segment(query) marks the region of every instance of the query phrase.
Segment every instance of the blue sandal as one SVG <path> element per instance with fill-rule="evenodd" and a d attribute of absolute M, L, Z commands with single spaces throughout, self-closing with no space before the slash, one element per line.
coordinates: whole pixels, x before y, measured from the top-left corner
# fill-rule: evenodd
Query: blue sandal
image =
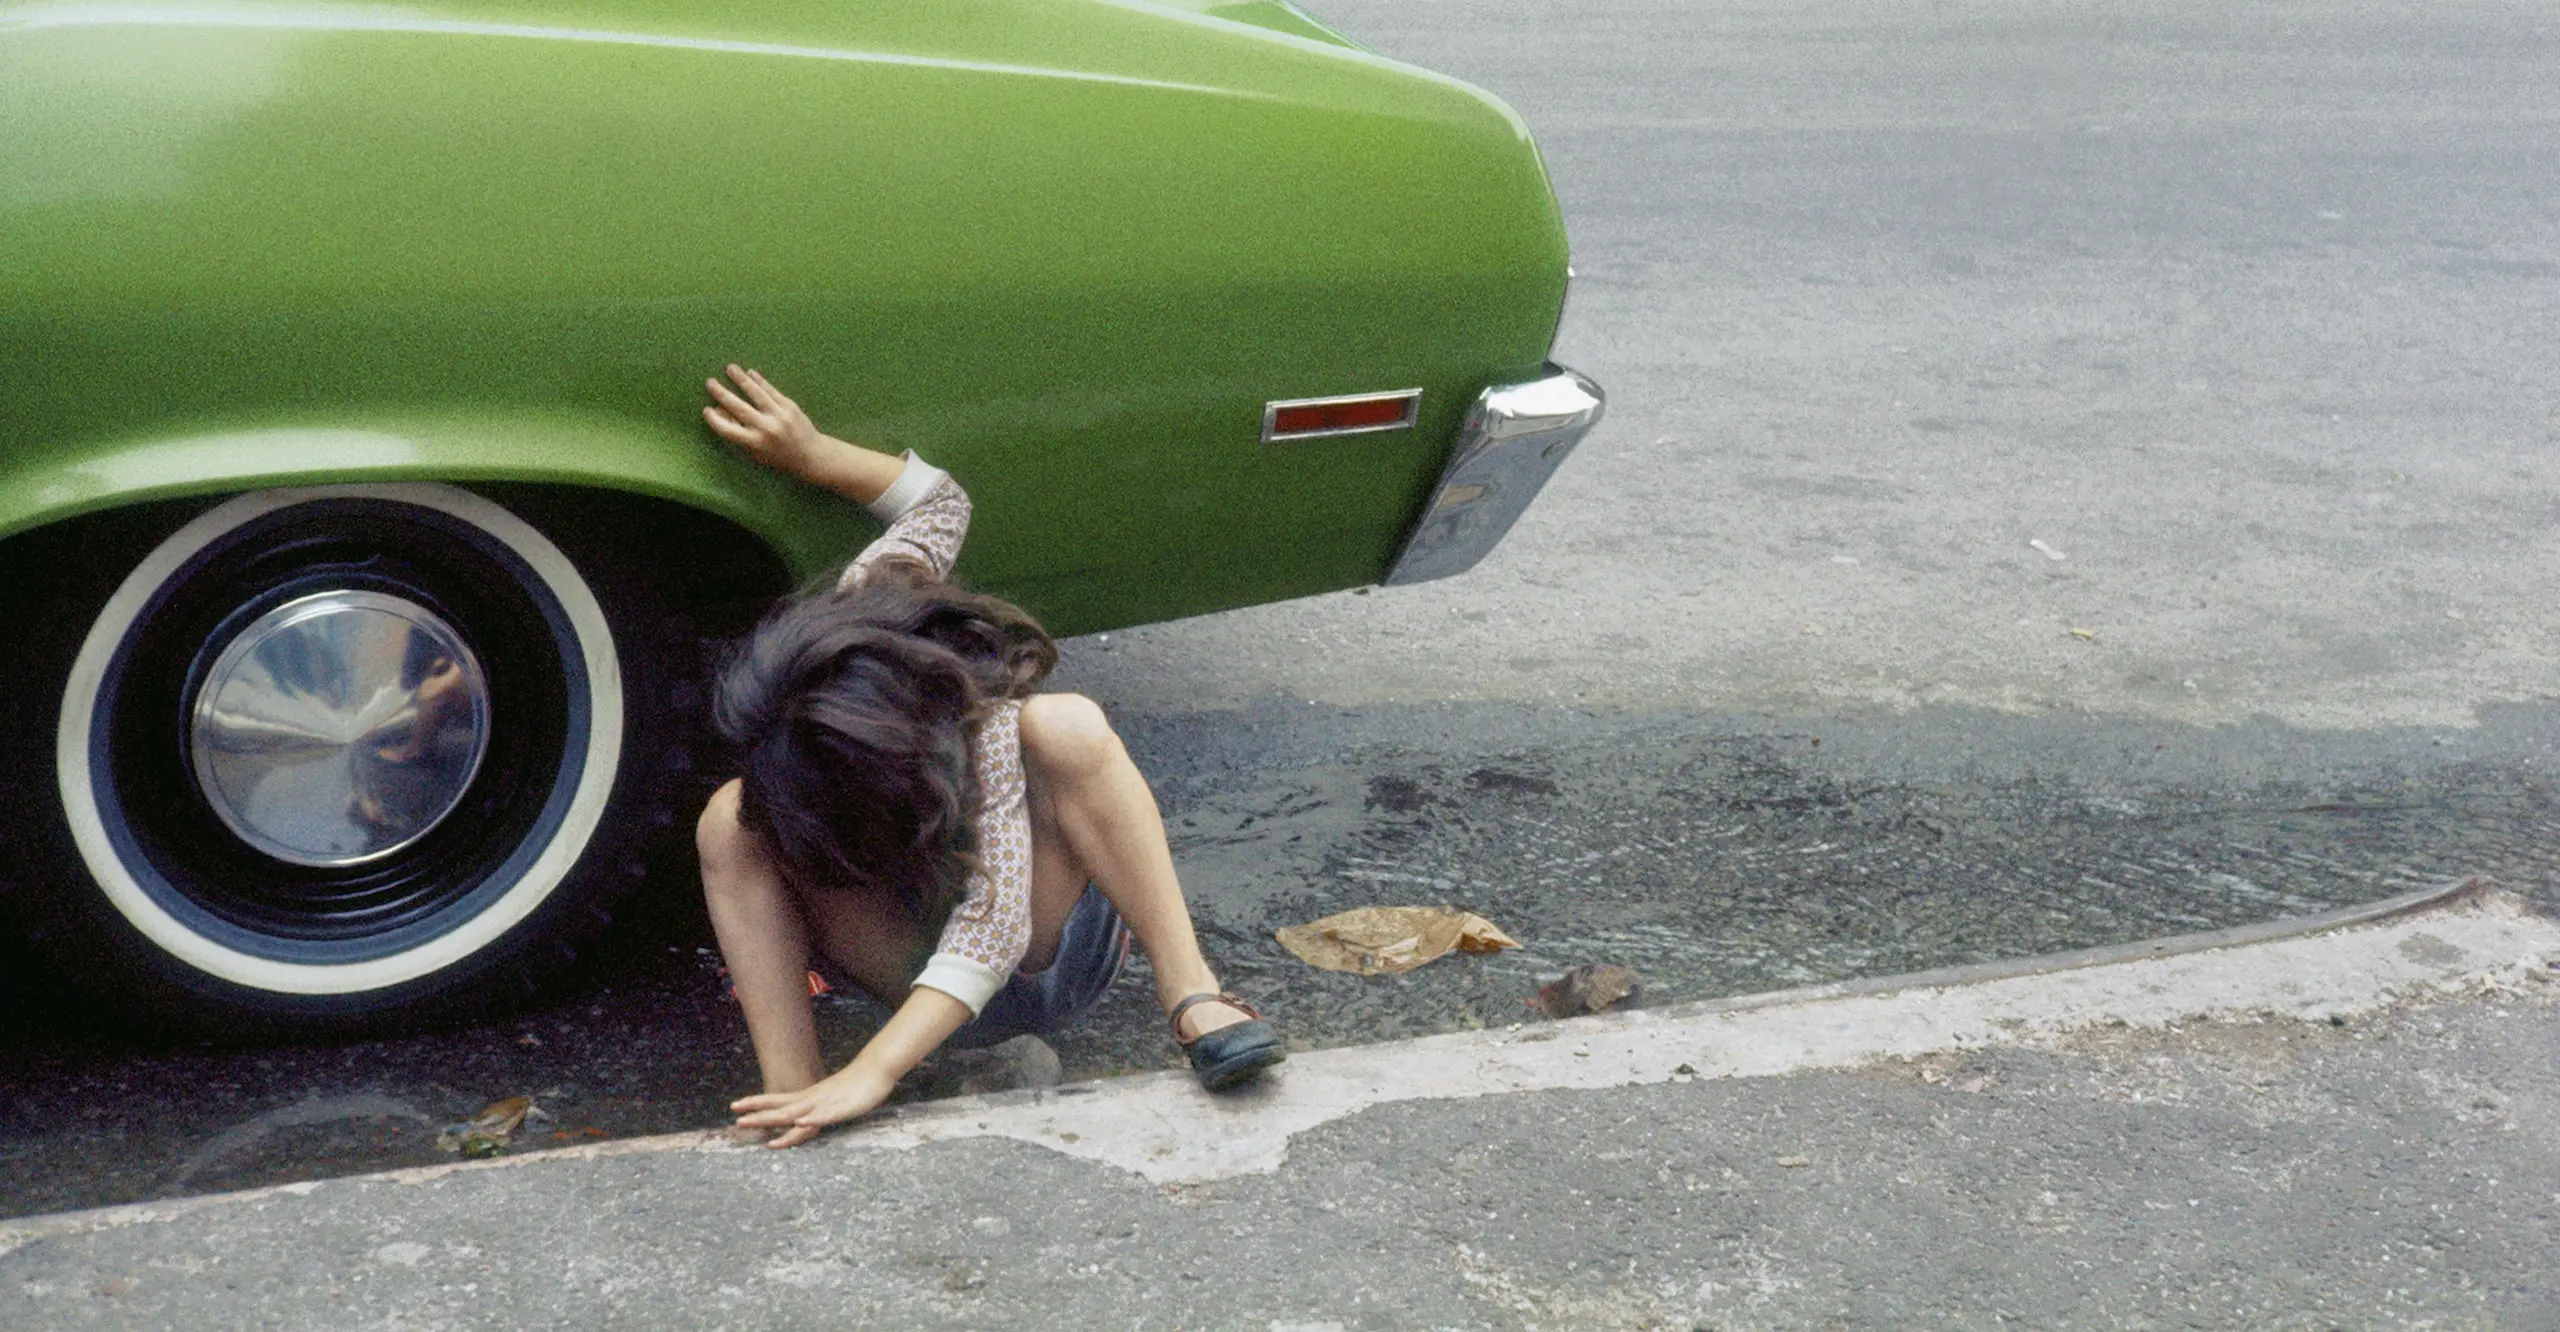
<path fill-rule="evenodd" d="M 1223 1091 L 1245 1083 L 1286 1058 L 1285 1043 L 1256 1009 L 1233 993 L 1202 993 L 1182 998 L 1171 1010 L 1168 1017 L 1177 1045 L 1184 1050 L 1199 1081 L 1209 1091 Z M 1186 1041 L 1180 1037 L 1181 1018 L 1195 1005 L 1208 1002 L 1224 1003 L 1246 1014 L 1249 1020 L 1213 1030 Z"/>

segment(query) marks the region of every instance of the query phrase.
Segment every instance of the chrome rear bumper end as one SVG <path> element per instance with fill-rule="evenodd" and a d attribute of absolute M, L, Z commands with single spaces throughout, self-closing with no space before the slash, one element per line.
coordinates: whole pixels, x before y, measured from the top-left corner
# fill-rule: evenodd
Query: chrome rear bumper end
<path fill-rule="evenodd" d="M 1605 398 L 1599 386 L 1578 373 L 1550 364 L 1547 374 L 1533 380 L 1487 388 L 1470 408 L 1448 465 L 1420 519 L 1383 581 L 1387 585 L 1409 584 L 1450 576 L 1469 569 L 1497 544 L 1571 450 L 1602 415 Z"/>

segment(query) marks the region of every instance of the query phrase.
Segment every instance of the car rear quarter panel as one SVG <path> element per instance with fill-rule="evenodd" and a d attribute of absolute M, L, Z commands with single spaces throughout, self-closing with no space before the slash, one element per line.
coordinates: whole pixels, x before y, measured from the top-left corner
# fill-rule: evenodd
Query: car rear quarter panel
<path fill-rule="evenodd" d="M 687 5 L 625 2 L 585 5 L 0 7 L 0 410 L 0 533 L 155 494 L 398 474 L 604 485 L 683 499 L 737 518 L 807 574 L 840 557 L 859 530 L 841 510 L 757 474 L 699 431 L 700 380 L 730 358 L 760 366 L 838 434 L 929 454 L 969 482 L 981 515 L 962 574 L 1075 632 L 1372 581 L 1428 488 L 1473 392 L 1543 356 L 1562 296 L 1563 235 L 1543 170 L 1516 116 L 1475 89 L 1331 43 L 1144 5 L 978 0 Z M 1423 386 L 1417 430 L 1277 447 L 1258 442 L 1264 400 Z"/>

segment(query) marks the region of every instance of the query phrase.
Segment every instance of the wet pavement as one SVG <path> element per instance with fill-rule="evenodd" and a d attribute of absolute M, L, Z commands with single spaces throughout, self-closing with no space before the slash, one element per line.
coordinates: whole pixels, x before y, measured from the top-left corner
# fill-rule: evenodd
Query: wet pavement
<path fill-rule="evenodd" d="M 2543 903 L 2560 904 L 2560 794 L 2551 778 L 2560 708 L 2498 709 L 2477 730 L 2336 733 L 1945 713 L 1823 723 L 1620 716 L 1486 707 L 1346 711 L 1272 703 L 1239 711 L 1122 717 L 1133 751 L 1155 777 L 1208 947 L 1230 984 L 1263 1004 L 1307 1047 L 1536 1020 L 1526 1001 L 1538 984 L 1584 961 L 1635 967 L 1652 1004 L 2031 954 L 2310 913 L 2476 872 Z M 680 874 L 652 883 L 655 899 L 553 1004 L 494 1023 L 399 1039 L 311 1047 L 139 1049 L 80 1032 L 16 995 L 0 1041 L 0 1214 L 19 1215 L 444 1161 L 438 1130 L 505 1096 L 532 1096 L 537 1111 L 512 1139 L 517 1150 L 711 1125 L 753 1078 L 752 1056 Z M 1523 942 L 1517 953 L 1444 959 L 1397 978 L 1314 972 L 1278 947 L 1270 931 L 1354 905 L 1444 903 L 1480 911 Z M 1126 978 L 1082 1027 L 1054 1041 L 1071 1080 L 1163 1066 L 1173 1060 L 1141 973 Z M 830 1052 L 848 1058 L 878 1020 L 867 1002 L 829 999 L 819 1006 Z M 928 1065 L 901 1095 L 948 1093 L 952 1070 Z"/>

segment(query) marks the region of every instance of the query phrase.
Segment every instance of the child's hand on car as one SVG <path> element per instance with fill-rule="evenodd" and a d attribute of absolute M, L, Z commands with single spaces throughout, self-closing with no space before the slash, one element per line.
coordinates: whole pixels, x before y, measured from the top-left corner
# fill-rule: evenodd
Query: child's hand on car
<path fill-rule="evenodd" d="M 715 378 L 705 382 L 713 404 L 703 407 L 703 416 L 713 432 L 763 464 L 802 480 L 814 480 L 827 451 L 846 447 L 818 431 L 800 406 L 771 385 L 760 372 L 730 363 L 725 370 L 734 387 Z"/>
<path fill-rule="evenodd" d="M 897 455 L 866 448 L 820 432 L 799 405 L 776 389 L 761 372 L 732 363 L 726 367 L 727 382 L 717 379 L 705 380 L 711 402 L 701 410 L 711 431 L 756 461 L 806 483 L 836 492 L 857 503 L 868 504 L 879 498 L 902 474 L 906 461 Z"/>

